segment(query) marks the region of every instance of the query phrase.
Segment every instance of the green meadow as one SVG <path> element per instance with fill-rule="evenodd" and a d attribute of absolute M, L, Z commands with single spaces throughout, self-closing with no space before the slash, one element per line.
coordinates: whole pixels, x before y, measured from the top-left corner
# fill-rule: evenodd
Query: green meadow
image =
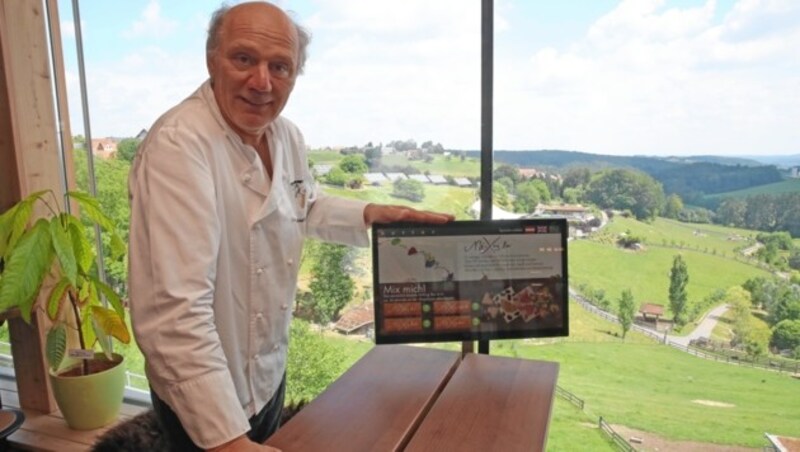
<path fill-rule="evenodd" d="M 604 289 L 607 299 L 616 300 L 624 289 L 630 289 L 638 303 L 649 302 L 668 306 L 669 274 L 674 256 L 680 254 L 687 263 L 689 278 L 687 289 L 690 302 L 698 302 L 719 289 L 725 290 L 731 286 L 738 285 L 755 276 L 771 277 L 768 272 L 742 260 L 737 260 L 738 250 L 746 242 L 739 240 L 731 240 L 731 237 L 744 237 L 753 234 L 745 230 L 706 225 L 685 225 L 671 220 L 659 219 L 651 223 L 643 223 L 631 219 L 614 218 L 603 232 L 606 238 L 597 240 L 591 238 L 571 241 L 569 245 L 569 272 L 570 284 L 574 287 L 585 285 L 594 289 Z M 645 248 L 637 251 L 620 248 L 614 244 L 617 233 L 628 231 L 645 239 Z"/>
<path fill-rule="evenodd" d="M 380 186 L 371 186 L 367 185 L 359 189 L 354 189 L 335 187 L 327 185 L 323 186 L 324 192 L 332 196 L 340 196 L 378 203 L 406 205 L 419 209 L 447 212 L 452 213 L 460 220 L 473 219 L 467 212 L 472 204 L 477 200 L 476 187 L 459 187 L 447 185 L 438 185 L 424 184 L 425 199 L 421 202 L 414 202 L 407 199 L 394 197 L 392 193 L 392 184 L 387 183 Z"/>
<path fill-rule="evenodd" d="M 584 401 L 584 411 L 557 396 L 548 437 L 548 451 L 572 451 L 577 450 L 610 451 L 616 450 L 596 425 L 601 415 L 608 422 L 651 433 L 672 441 L 692 441 L 721 445 L 759 447 L 764 445 L 764 432 L 800 437 L 800 407 L 795 397 L 800 389 L 800 381 L 788 375 L 702 359 L 656 342 L 640 334 L 631 332 L 624 341 L 612 333 L 619 332 L 619 325 L 600 319 L 571 301 L 570 306 L 570 337 L 532 340 L 495 341 L 491 343 L 491 354 L 557 362 L 560 366 L 558 385 Z M 331 339 L 346 350 L 349 363 L 353 363 L 373 346 L 370 340 L 336 337 Z M 455 351 L 460 349 L 460 344 L 448 343 L 431 346 Z"/>
<path fill-rule="evenodd" d="M 787 193 L 791 193 L 800 192 L 800 179 L 791 179 L 769 184 L 761 185 L 742 190 L 738 190 L 711 195 L 707 195 L 703 198 L 710 199 L 719 199 L 731 197 L 736 198 L 743 198 L 749 196 L 757 195 L 761 194 L 776 195 Z"/>
<path fill-rule="evenodd" d="M 402 154 L 387 154 L 382 156 L 381 161 L 383 165 L 390 166 L 410 166 L 415 168 L 422 173 L 428 172 L 432 174 L 449 175 L 455 177 L 478 177 L 480 174 L 480 163 L 479 159 L 471 158 L 467 158 L 463 160 L 459 157 L 454 155 L 446 156 L 438 154 L 432 155 L 433 159 L 429 162 L 422 160 L 410 160 Z M 309 153 L 309 159 L 316 164 L 335 164 L 345 156 L 336 151 L 313 151 Z"/>

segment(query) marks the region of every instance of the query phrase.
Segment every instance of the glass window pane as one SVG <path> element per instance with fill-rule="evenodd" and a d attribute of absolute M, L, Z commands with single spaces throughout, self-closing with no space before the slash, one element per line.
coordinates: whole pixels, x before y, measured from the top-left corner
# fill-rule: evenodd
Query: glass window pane
<path fill-rule="evenodd" d="M 421 209 L 453 213 L 459 219 L 474 218 L 478 196 L 480 131 L 480 3 L 451 0 L 434 2 L 418 1 L 389 4 L 366 1 L 287 1 L 280 4 L 293 11 L 297 21 L 312 32 L 309 59 L 283 114 L 297 124 L 303 132 L 318 184 L 327 194 L 376 202 L 408 205 Z M 80 10 L 92 137 L 91 143 L 100 200 L 113 214 L 127 236 L 128 211 L 126 177 L 138 142 L 161 114 L 191 94 L 208 77 L 205 58 L 205 34 L 210 14 L 220 5 L 217 0 L 159 2 L 80 2 Z M 372 305 L 369 249 L 351 249 L 336 258 L 343 271 L 337 278 L 351 278 L 354 287 L 346 303 L 330 316 L 322 315 L 312 302 L 318 261 L 336 251 L 310 240 L 306 244 L 298 287 L 295 315 L 340 333 L 334 324 L 348 311 Z M 79 187 L 87 189 L 85 141 L 71 0 L 60 0 L 59 4 L 64 44 L 72 132 L 76 140 L 76 170 Z M 127 265 L 124 260 L 105 262 L 111 282 L 125 293 Z M 129 372 L 143 375 L 143 361 L 134 345 L 127 350 Z M 332 342 L 346 349 L 351 362 L 372 342 L 365 337 L 355 353 L 343 343 L 344 336 L 333 336 Z M 131 385 L 147 390 L 146 381 L 133 377 Z"/>

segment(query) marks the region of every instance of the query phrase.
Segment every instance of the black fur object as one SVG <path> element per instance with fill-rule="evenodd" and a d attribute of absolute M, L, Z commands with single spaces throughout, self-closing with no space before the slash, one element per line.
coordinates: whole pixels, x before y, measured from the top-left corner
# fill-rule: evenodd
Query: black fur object
<path fill-rule="evenodd" d="M 152 409 L 143 412 L 132 418 L 113 427 L 97 438 L 91 450 L 95 452 L 138 452 L 145 451 L 152 452 L 169 451 L 169 445 L 153 410 Z M 283 407 L 281 418 L 281 426 L 301 410 L 306 403 L 305 401 Z"/>
<path fill-rule="evenodd" d="M 110 429 L 98 438 L 92 448 L 92 452 L 104 452 L 149 451 L 156 452 L 169 450 L 167 439 L 162 430 L 154 411 L 150 409 Z"/>

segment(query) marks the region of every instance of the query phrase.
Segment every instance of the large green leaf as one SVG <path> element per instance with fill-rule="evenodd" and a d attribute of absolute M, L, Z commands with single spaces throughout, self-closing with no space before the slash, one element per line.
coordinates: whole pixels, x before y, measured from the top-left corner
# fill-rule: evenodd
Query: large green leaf
<path fill-rule="evenodd" d="M 89 272 L 95 259 L 94 249 L 84 233 L 85 227 L 78 219 L 73 216 L 69 216 L 68 221 L 69 221 L 68 228 L 74 253 L 79 270 L 84 274 Z"/>
<path fill-rule="evenodd" d="M 0 216 L 0 259 L 4 257 L 9 245 L 9 241 L 11 237 L 13 222 L 20 207 L 20 204 L 16 204 Z"/>
<path fill-rule="evenodd" d="M 91 309 L 93 319 L 105 334 L 112 336 L 126 344 L 130 342 L 130 334 L 124 320 L 115 311 L 99 306 L 92 306 Z M 99 338 L 100 336 L 99 332 L 95 330 Z"/>
<path fill-rule="evenodd" d="M 87 306 L 81 310 L 81 317 L 82 321 L 81 326 L 81 333 L 86 349 L 94 349 L 94 344 L 97 340 L 94 326 L 92 320 L 91 309 Z"/>
<path fill-rule="evenodd" d="M 15 205 L 0 217 L 0 258 L 7 257 L 11 250 L 13 250 L 16 243 L 24 232 L 32 212 L 32 207 L 29 203 L 21 202 Z"/>
<path fill-rule="evenodd" d="M 59 368 L 64 358 L 67 346 L 67 333 L 65 325 L 62 323 L 58 323 L 49 329 L 46 340 L 46 356 L 51 369 L 56 370 Z"/>
<path fill-rule="evenodd" d="M 68 214 L 63 214 L 58 217 L 53 218 L 50 222 L 50 230 L 53 247 L 60 264 L 63 273 L 68 279 L 73 286 L 77 285 L 77 276 L 78 268 L 75 255 L 70 236 L 67 229 L 68 222 L 66 218 Z"/>
<path fill-rule="evenodd" d="M 0 310 L 5 310 L 14 306 L 19 306 L 23 318 L 26 322 L 30 322 L 31 309 L 45 276 L 50 268 L 54 257 L 51 245 L 51 238 L 48 220 L 41 219 L 21 237 L 18 244 L 5 263 L 3 275 L 3 283 L 0 287 Z"/>
<path fill-rule="evenodd" d="M 91 322 L 98 341 L 104 353 L 105 357 L 110 361 L 113 357 L 113 350 L 111 336 L 104 332 L 99 320 L 93 316 Z"/>
<path fill-rule="evenodd" d="M 116 292 L 108 285 L 104 283 L 94 276 L 90 276 L 92 283 L 95 284 L 96 288 L 106 299 L 118 315 L 124 320 L 125 316 L 125 312 L 122 300 Z"/>
<path fill-rule="evenodd" d="M 120 236 L 114 223 L 103 211 L 101 206 L 98 200 L 86 193 L 77 191 L 72 191 L 67 194 L 79 203 L 82 212 L 90 219 L 97 224 L 110 235 L 111 256 L 116 259 L 124 254 L 127 250 L 127 246 Z"/>
<path fill-rule="evenodd" d="M 66 277 L 62 277 L 53 289 L 48 299 L 46 307 L 48 316 L 52 320 L 56 320 L 61 309 L 64 304 L 62 301 L 66 290 L 71 286 L 71 282 Z"/>
<path fill-rule="evenodd" d="M 103 212 L 98 200 L 87 193 L 76 191 L 69 191 L 67 195 L 78 202 L 82 212 L 90 219 L 101 226 L 101 228 L 107 231 L 113 231 L 115 228 L 113 221 Z"/>
<path fill-rule="evenodd" d="M 19 202 L 6 213 L 8 217 L 0 223 L 7 222 L 7 225 L 0 225 L 0 229 L 3 233 L 0 236 L 0 257 L 7 257 L 18 241 L 25 232 L 33 212 L 33 206 L 35 202 L 47 193 L 52 191 L 48 190 L 42 190 L 31 194 Z"/>

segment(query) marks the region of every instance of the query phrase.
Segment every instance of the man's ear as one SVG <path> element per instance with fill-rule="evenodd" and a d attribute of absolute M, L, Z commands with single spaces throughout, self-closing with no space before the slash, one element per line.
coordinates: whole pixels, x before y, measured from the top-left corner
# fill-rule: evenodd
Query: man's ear
<path fill-rule="evenodd" d="M 215 68 L 214 53 L 213 51 L 211 52 L 206 53 L 206 63 L 208 74 L 212 84 L 213 84 L 213 75 L 215 72 Z"/>

